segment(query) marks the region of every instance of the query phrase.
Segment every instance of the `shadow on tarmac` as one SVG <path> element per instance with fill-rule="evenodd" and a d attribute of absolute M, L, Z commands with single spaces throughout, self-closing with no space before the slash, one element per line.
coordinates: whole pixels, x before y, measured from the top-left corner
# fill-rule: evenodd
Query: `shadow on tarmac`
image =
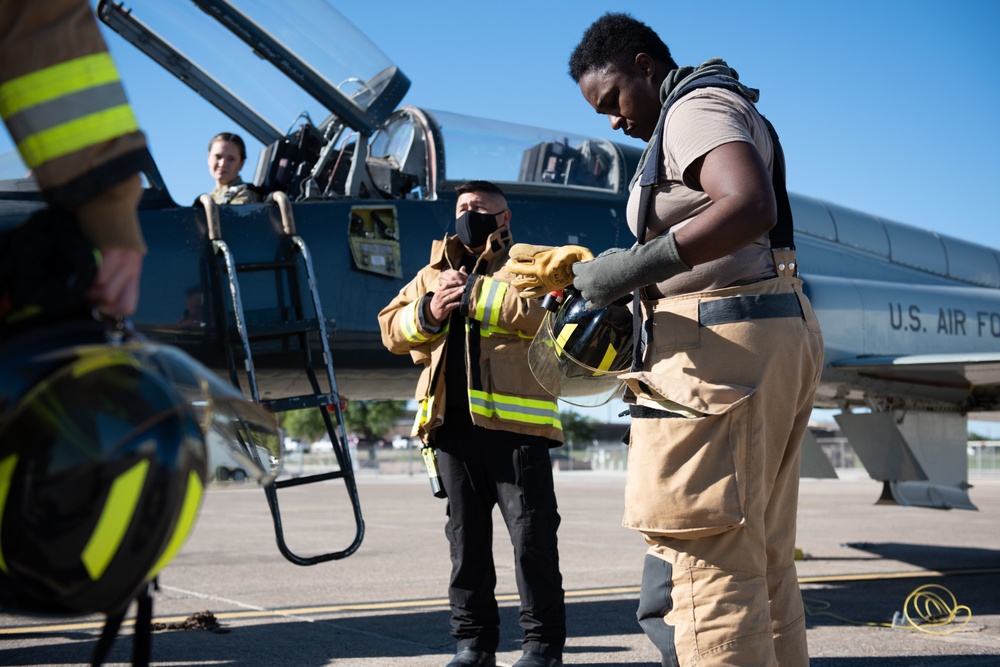
<path fill-rule="evenodd" d="M 242 623 L 225 633 L 214 633 L 201 630 L 157 631 L 153 635 L 152 660 L 155 664 L 292 665 L 299 667 L 317 667 L 327 665 L 333 661 L 359 658 L 397 660 L 409 657 L 427 659 L 431 656 L 453 654 L 455 644 L 448 633 L 450 615 L 447 609 L 389 614 L 383 613 L 320 619 L 309 622 L 267 622 L 248 625 Z M 567 621 L 571 636 L 564 655 L 571 664 L 573 653 L 607 653 L 607 662 L 587 664 L 609 667 L 622 664 L 614 659 L 615 653 L 627 653 L 629 649 L 610 641 L 600 641 L 601 636 L 640 635 L 641 631 L 635 619 L 635 602 L 631 600 L 606 600 L 602 601 L 571 601 L 567 606 Z M 31 666 L 87 663 L 95 648 L 97 632 L 28 632 L 6 635 L 5 639 L 14 640 L 42 637 L 69 641 L 19 648 L 0 648 L 0 664 Z M 521 633 L 516 605 L 500 607 L 501 642 L 497 652 L 520 651 Z M 117 638 L 106 664 L 131 662 L 132 639 L 130 630 Z"/>
<path fill-rule="evenodd" d="M 807 614 L 811 650 L 825 657 L 812 657 L 810 667 L 983 667 L 1000 664 L 996 631 L 1000 605 L 1000 549 L 982 548 L 996 545 L 995 518 L 969 513 L 890 514 L 886 508 L 876 508 L 886 528 L 863 522 L 864 531 L 847 524 L 825 541 L 815 538 L 834 557 L 807 560 L 818 581 L 803 583 L 803 596 L 813 613 Z M 232 621 L 221 619 L 226 635 L 199 630 L 156 631 L 151 656 L 155 665 L 184 665 L 325 667 L 329 665 L 380 667 L 442 666 L 453 653 L 448 610 L 440 606 L 377 612 L 300 613 L 288 600 L 301 601 L 302 607 L 332 603 L 337 591 L 306 595 L 294 588 L 307 578 L 290 578 L 293 591 L 253 601 L 272 611 Z M 241 584 L 206 581 L 223 574 L 216 566 L 220 544 L 234 544 L 247 555 L 230 566 L 243 573 L 276 562 L 262 499 L 250 514 L 241 495 L 225 498 L 219 493 L 216 513 L 202 513 L 200 533 L 180 556 L 176 579 L 192 591 L 208 591 L 234 601 L 248 597 Z M 567 599 L 569 640 L 565 652 L 566 663 L 610 667 L 654 665 L 653 650 L 635 620 L 636 596 L 624 595 Z M 391 563 L 397 572 L 436 553 L 431 549 L 393 562 L 399 528 L 416 526 L 443 543 L 438 520 L 407 515 L 411 500 L 426 495 L 425 483 L 378 486 L 367 499 L 370 527 L 365 558 L 351 563 Z M 0 641 L 0 666 L 88 665 L 100 631 L 71 627 L 41 633 L 26 625 L 23 633 L 5 633 Z M 890 623 L 912 591 L 929 582 L 943 586 L 972 611 L 972 623 L 962 634 L 944 638 L 868 625 Z M 561 491 L 566 507 L 579 509 L 615 504 L 621 495 L 618 480 L 598 481 L 564 484 Z M 610 519 L 603 523 L 579 523 L 566 542 L 612 544 L 620 538 L 620 525 Z M 618 549 L 568 551 L 567 561 L 581 573 L 593 558 L 598 566 L 634 557 L 633 547 Z M 392 579 L 382 580 L 383 569 L 352 565 L 349 571 L 372 590 L 372 600 L 396 600 Z M 516 602 L 501 605 L 501 651 L 508 658 L 520 649 Z M 130 665 L 132 645 L 130 629 L 115 642 L 106 667 Z M 444 584 L 418 589 L 414 596 L 441 595 Z M 946 546 L 888 541 L 894 538 L 943 542 Z M 825 495 L 813 495 L 814 505 L 829 512 Z M 854 487 L 842 485 L 831 488 L 848 497 Z M 212 605 L 208 600 L 190 599 L 185 605 Z M 206 607 L 179 606 L 185 615 Z M 256 530 L 268 536 L 266 543 L 254 536 Z M 616 569 L 609 582 L 621 581 Z M 955 570 L 980 572 L 959 575 Z"/>
<path fill-rule="evenodd" d="M 973 656 L 958 654 L 954 655 L 939 655 L 924 657 L 905 656 L 897 657 L 882 657 L 826 658 L 811 658 L 809 663 L 810 667 L 995 667 L 997 663 L 997 656 Z"/>
<path fill-rule="evenodd" d="M 322 619 L 239 624 L 222 633 L 194 630 L 157 631 L 153 639 L 153 662 L 157 664 L 282 665 L 319 667 L 350 659 L 382 659 L 393 664 L 405 664 L 408 657 L 425 664 L 435 656 L 451 655 L 454 645 L 448 634 L 449 611 L 437 609 L 404 613 L 363 614 Z M 901 609 L 907 594 L 927 581 L 920 579 L 881 579 L 804 586 L 803 594 L 808 608 L 829 605 L 824 614 L 807 614 L 808 628 L 890 621 L 894 612 Z M 568 642 L 565 652 L 566 664 L 573 664 L 575 655 L 600 656 L 601 662 L 587 661 L 588 666 L 620 667 L 616 654 L 625 659 L 629 649 L 622 644 L 621 637 L 632 635 L 645 642 L 635 618 L 636 601 L 632 599 L 568 601 L 567 607 Z M 0 649 L 0 664 L 33 666 L 88 663 L 96 644 L 96 633 L 72 631 L 40 634 L 26 629 L 25 633 L 5 637 L 12 640 L 43 636 L 63 640 L 49 644 Z M 982 667 L 996 665 L 997 656 L 951 655 L 889 657 L 885 656 L 812 658 L 810 667 L 915 667 L 926 665 L 960 667 Z M 980 576 L 935 577 L 928 582 L 945 586 L 954 593 L 959 603 L 969 605 L 975 614 L 1000 614 L 1000 602 L 993 592 L 1000 589 L 1000 575 Z M 501 653 L 519 650 L 521 636 L 516 605 L 501 606 Z M 106 665 L 131 663 L 132 638 L 130 631 L 116 640 Z"/>
<path fill-rule="evenodd" d="M 1000 572 L 990 575 L 978 574 L 898 579 L 885 579 L 802 585 L 802 592 L 807 611 L 806 618 L 807 628 L 823 626 L 891 624 L 895 612 L 903 612 L 909 596 L 920 587 L 928 584 L 936 586 L 932 591 L 950 604 L 949 590 L 954 596 L 956 604 L 968 607 L 973 617 L 1000 615 L 1000 600 L 995 593 L 1000 587 Z M 911 617 L 919 619 L 912 600 L 907 610 Z M 968 614 L 961 611 L 956 618 L 956 623 L 962 622 Z"/>
<path fill-rule="evenodd" d="M 916 544 L 889 542 L 882 543 L 848 543 L 844 546 L 871 554 L 877 559 L 893 560 L 908 563 L 923 569 L 935 571 L 968 568 L 1000 567 L 1000 551 L 996 550 L 970 547 L 941 546 L 926 544 Z M 870 558 L 862 557 L 863 561 Z"/>

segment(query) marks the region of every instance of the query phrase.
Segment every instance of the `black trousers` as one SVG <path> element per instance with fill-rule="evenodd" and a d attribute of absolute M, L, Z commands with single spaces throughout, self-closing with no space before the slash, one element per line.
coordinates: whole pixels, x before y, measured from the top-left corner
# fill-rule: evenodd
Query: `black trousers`
<path fill-rule="evenodd" d="M 564 593 L 559 569 L 556 532 L 560 522 L 553 486 L 552 470 L 548 447 L 514 434 L 488 431 L 463 420 L 456 420 L 440 428 L 435 438 L 438 454 L 438 469 L 448 496 L 446 533 L 450 546 L 452 566 L 449 594 L 452 615 L 451 632 L 459 650 L 469 647 L 495 654 L 499 643 L 499 613 L 495 596 L 496 576 L 492 551 L 493 541 L 492 509 L 498 504 L 514 550 L 515 575 L 520 599 L 520 624 L 524 633 L 522 648 L 560 659 L 566 636 Z"/>

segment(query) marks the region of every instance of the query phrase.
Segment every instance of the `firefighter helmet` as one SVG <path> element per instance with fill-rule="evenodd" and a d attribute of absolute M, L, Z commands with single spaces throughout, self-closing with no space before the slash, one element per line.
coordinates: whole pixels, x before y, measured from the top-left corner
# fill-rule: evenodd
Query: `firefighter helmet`
<path fill-rule="evenodd" d="M 596 310 L 589 310 L 584 306 L 586 301 L 576 290 L 566 289 L 563 301 L 554 312 L 547 313 L 529 349 L 529 366 L 536 379 L 548 392 L 569 403 L 585 407 L 601 405 L 612 399 L 624 385 L 619 376 L 630 369 L 632 357 L 632 316 L 627 307 L 615 304 Z"/>
<path fill-rule="evenodd" d="M 217 423 L 221 406 L 237 393 L 180 350 L 139 340 L 110 342 L 101 324 L 57 326 L 7 341 L 0 352 L 0 608 L 11 611 L 64 614 L 120 612 L 175 555 L 194 524 L 206 481 L 206 431 Z"/>

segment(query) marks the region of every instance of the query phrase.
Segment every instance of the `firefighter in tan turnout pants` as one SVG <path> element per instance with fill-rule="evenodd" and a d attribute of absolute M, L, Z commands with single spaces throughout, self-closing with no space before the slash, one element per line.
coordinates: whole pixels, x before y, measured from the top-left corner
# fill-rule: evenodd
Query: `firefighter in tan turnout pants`
<path fill-rule="evenodd" d="M 822 341 L 819 327 L 796 273 L 781 153 L 773 130 L 754 107 L 758 93 L 739 82 L 737 74 L 718 58 L 697 67 L 678 67 L 655 32 L 626 14 L 606 14 L 590 26 L 570 58 L 570 72 L 588 103 L 629 136 L 648 141 L 628 201 L 628 222 L 639 243 L 574 265 L 574 284 L 595 309 L 633 292 L 644 341 L 633 372 L 625 376 L 633 397 L 624 524 L 641 532 L 648 544 L 637 616 L 644 631 L 661 652 L 663 665 L 806 666 L 808 661 L 803 607 L 795 573 L 794 552 L 800 447 L 821 369 Z"/>
<path fill-rule="evenodd" d="M 499 636 L 499 613 L 494 591 L 496 580 L 492 551 L 492 509 L 499 506 L 514 549 L 524 653 L 515 667 L 560 667 L 566 631 L 564 597 L 558 561 L 556 533 L 560 522 L 553 485 L 549 448 L 563 443 L 557 403 L 532 377 L 526 361 L 528 348 L 545 312 L 538 301 L 521 298 L 505 265 L 512 242 L 509 227 L 511 214 L 501 189 L 487 181 L 473 181 L 458 188 L 456 234 L 433 244 L 430 262 L 378 315 L 384 345 L 395 354 L 407 354 L 424 367 L 415 396 L 421 406 L 413 432 L 435 448 L 442 486 L 448 497 L 446 533 L 451 548 L 452 570 L 449 592 L 452 614 L 451 631 L 458 648 L 448 667 L 495 667 Z"/>

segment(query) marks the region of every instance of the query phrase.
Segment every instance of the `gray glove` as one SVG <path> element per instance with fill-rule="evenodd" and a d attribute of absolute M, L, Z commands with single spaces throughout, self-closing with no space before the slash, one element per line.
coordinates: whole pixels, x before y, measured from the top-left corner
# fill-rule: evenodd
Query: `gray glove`
<path fill-rule="evenodd" d="M 602 308 L 641 287 L 662 281 L 690 269 L 679 256 L 673 233 L 668 232 L 643 245 L 637 245 L 627 249 L 613 249 L 604 252 L 591 261 L 573 263 L 574 285 L 586 300 L 586 308 L 593 310 Z"/>

